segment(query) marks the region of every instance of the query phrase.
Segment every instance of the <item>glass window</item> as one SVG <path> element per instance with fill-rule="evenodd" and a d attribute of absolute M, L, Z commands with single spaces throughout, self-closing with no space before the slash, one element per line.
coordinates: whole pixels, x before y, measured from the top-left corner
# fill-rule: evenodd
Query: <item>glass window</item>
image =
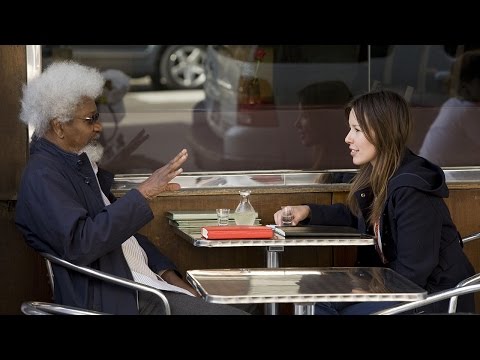
<path fill-rule="evenodd" d="M 374 88 L 388 88 L 405 95 L 411 104 L 415 120 L 414 132 L 410 144 L 412 150 L 444 166 L 479 166 L 474 156 L 478 149 L 477 105 L 480 99 L 480 69 L 476 67 L 475 45 L 343 45 L 42 45 L 43 67 L 58 59 L 70 58 L 100 69 L 107 80 L 104 94 L 98 104 L 104 129 L 102 140 L 106 149 L 101 165 L 118 174 L 149 173 L 165 163 L 183 147 L 189 149 L 190 157 L 183 169 L 188 172 L 271 170 L 345 169 L 353 167 L 344 139 L 347 129 L 342 108 L 350 98 Z"/>

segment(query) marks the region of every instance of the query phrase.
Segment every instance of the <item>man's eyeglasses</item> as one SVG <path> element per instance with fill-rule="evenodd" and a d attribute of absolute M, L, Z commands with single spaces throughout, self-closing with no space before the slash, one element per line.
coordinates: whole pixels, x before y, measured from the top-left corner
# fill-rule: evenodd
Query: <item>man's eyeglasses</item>
<path fill-rule="evenodd" d="M 81 119 L 82 119 L 91 125 L 95 124 L 99 119 L 100 114 L 97 112 L 90 117 L 80 118 Z"/>

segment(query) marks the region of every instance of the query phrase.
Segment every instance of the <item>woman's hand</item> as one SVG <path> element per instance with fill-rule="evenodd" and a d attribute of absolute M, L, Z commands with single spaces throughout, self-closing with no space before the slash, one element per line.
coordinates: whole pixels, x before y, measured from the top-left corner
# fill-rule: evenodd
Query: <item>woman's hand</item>
<path fill-rule="evenodd" d="M 296 226 L 299 222 L 307 218 L 310 214 L 310 210 L 309 206 L 305 205 L 300 205 L 298 206 L 290 206 L 291 208 L 293 217 L 292 222 L 292 226 Z M 282 210 L 280 209 L 274 214 L 274 218 L 275 224 L 281 226 L 282 222 Z"/>
<path fill-rule="evenodd" d="M 163 192 L 168 191 L 180 190 L 180 185 L 176 183 L 168 183 L 174 178 L 183 172 L 181 165 L 187 160 L 188 156 L 187 150 L 185 148 L 164 166 L 158 169 L 148 178 L 137 187 L 141 194 L 148 200 L 153 198 Z"/>

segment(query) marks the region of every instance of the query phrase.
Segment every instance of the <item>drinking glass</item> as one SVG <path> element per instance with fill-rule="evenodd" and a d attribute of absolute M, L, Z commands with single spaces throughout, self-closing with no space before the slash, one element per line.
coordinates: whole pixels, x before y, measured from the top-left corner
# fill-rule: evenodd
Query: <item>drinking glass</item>
<path fill-rule="evenodd" d="M 229 215 L 230 209 L 222 208 L 218 208 L 220 209 L 216 209 L 217 218 L 217 222 L 219 226 L 223 226 L 228 225 L 229 221 Z"/>
<path fill-rule="evenodd" d="M 293 215 L 291 206 L 282 206 L 282 212 L 281 225 L 284 226 L 292 226 Z"/>

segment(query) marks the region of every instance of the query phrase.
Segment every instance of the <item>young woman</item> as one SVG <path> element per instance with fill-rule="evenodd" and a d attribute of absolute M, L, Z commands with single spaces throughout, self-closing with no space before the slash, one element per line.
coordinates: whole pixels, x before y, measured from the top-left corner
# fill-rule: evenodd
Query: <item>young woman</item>
<path fill-rule="evenodd" d="M 463 251 L 461 238 L 452 220 L 444 199 L 448 194 L 444 173 L 440 167 L 412 153 L 406 146 L 412 124 L 410 110 L 404 98 L 392 91 L 377 91 L 356 97 L 346 107 L 345 112 L 350 128 L 345 140 L 349 147 L 353 163 L 361 168 L 353 180 L 346 204 L 293 206 L 293 225 L 304 223 L 322 225 L 341 225 L 357 227 L 360 231 L 376 235 L 376 259 L 365 253 L 359 253 L 359 266 L 388 266 L 431 293 L 454 287 L 458 282 L 474 274 L 473 268 Z M 363 303 L 316 303 L 316 314 L 368 314 L 393 305 L 393 302 L 367 302 Z M 459 297 L 458 312 L 474 312 L 474 296 Z M 446 312 L 449 303 L 441 302 L 422 308 L 424 312 Z M 281 223 L 281 210 L 274 214 L 276 225 Z"/>

